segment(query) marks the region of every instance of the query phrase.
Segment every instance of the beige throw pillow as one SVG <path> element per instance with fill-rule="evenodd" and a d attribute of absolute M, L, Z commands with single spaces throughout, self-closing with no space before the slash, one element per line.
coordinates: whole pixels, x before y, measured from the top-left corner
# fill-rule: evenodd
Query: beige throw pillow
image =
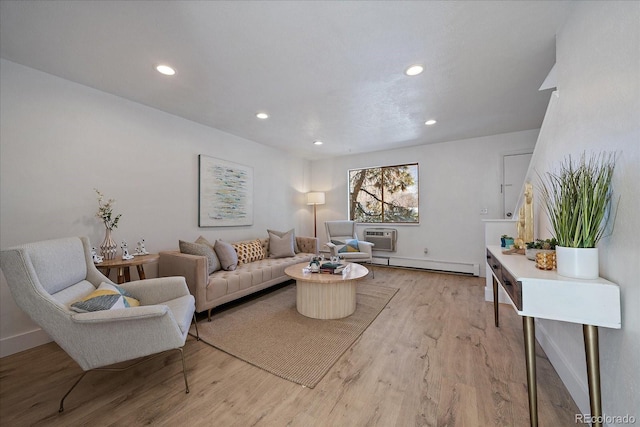
<path fill-rule="evenodd" d="M 295 229 L 292 229 L 284 232 L 280 231 L 272 230 L 268 229 L 267 232 L 270 233 L 274 234 L 279 237 L 283 237 L 285 234 L 290 233 L 292 234 L 294 249 L 295 254 L 300 253 L 300 252 L 295 236 Z"/>
<path fill-rule="evenodd" d="M 295 256 L 294 246 L 293 244 L 294 236 L 292 232 L 285 233 L 281 236 L 270 232 L 269 235 L 269 256 L 272 258 L 279 258 Z"/>

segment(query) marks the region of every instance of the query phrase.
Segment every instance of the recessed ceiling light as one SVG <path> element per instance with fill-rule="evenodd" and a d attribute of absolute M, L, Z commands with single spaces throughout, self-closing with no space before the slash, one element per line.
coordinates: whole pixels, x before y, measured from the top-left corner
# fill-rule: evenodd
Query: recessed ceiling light
<path fill-rule="evenodd" d="M 432 119 L 425 121 L 425 125 L 429 126 L 433 125 L 437 123 L 437 121 L 433 119 Z"/>
<path fill-rule="evenodd" d="M 256 117 L 263 120 L 268 118 L 269 116 L 268 114 L 263 112 L 260 112 L 256 114 Z"/>
<path fill-rule="evenodd" d="M 423 66 L 419 65 L 413 65 L 411 66 L 405 70 L 405 74 L 409 76 L 414 76 L 418 75 L 422 73 L 424 69 Z"/>
<path fill-rule="evenodd" d="M 156 66 L 156 70 L 162 74 L 166 75 L 171 76 L 175 75 L 175 71 L 171 66 L 161 64 Z"/>
<path fill-rule="evenodd" d="M 313 142 L 313 144 L 319 146 L 323 144 L 323 142 L 318 140 L 317 140 Z"/>

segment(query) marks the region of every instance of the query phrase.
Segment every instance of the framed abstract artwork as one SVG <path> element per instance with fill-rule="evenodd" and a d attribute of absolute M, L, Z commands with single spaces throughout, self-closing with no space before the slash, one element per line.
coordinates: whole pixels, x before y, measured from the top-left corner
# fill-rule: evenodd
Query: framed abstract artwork
<path fill-rule="evenodd" d="M 245 226 L 253 224 L 253 171 L 251 167 L 199 154 L 199 216 L 198 223 L 199 227 Z"/>

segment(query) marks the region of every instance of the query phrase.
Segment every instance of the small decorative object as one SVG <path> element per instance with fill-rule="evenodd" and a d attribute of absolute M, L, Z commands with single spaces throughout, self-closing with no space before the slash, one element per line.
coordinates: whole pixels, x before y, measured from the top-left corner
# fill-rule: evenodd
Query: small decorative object
<path fill-rule="evenodd" d="M 558 172 L 547 172 L 544 177 L 540 177 L 542 201 L 557 241 L 556 254 L 558 275 L 581 279 L 595 279 L 599 277 L 598 253 L 597 244 L 605 235 L 610 216 L 613 210 L 611 206 L 613 197 L 611 185 L 615 164 L 615 153 L 604 153 L 593 155 L 589 158 L 583 153 L 579 161 L 574 163 L 569 155 L 561 165 Z"/>
<path fill-rule="evenodd" d="M 132 255 L 136 256 L 147 255 L 150 253 L 146 250 L 145 244 L 145 241 L 143 237 L 137 242 L 137 246 L 134 254 Z"/>
<path fill-rule="evenodd" d="M 91 252 L 92 259 L 95 264 L 98 264 L 103 262 L 103 257 L 98 255 L 97 256 L 97 251 L 95 247 L 92 247 Z"/>
<path fill-rule="evenodd" d="M 309 264 L 309 269 L 312 273 L 316 273 L 320 271 L 320 266 L 323 259 L 323 257 L 315 256 L 313 256 Z"/>
<path fill-rule="evenodd" d="M 535 255 L 536 265 L 537 269 L 547 270 L 551 270 L 556 269 L 556 251 L 550 251 L 548 252 L 539 252 Z"/>
<path fill-rule="evenodd" d="M 111 235 L 111 231 L 117 227 L 121 214 L 113 216 L 113 204 L 115 203 L 115 199 L 109 199 L 105 204 L 104 199 L 104 195 L 98 190 L 94 188 L 95 191 L 98 195 L 99 210 L 95 215 L 102 220 L 105 226 L 105 237 L 103 243 L 100 245 L 101 255 L 103 259 L 110 260 L 115 258 L 117 250 L 117 244 Z"/>
<path fill-rule="evenodd" d="M 557 242 L 555 238 L 543 240 L 539 239 L 526 243 L 526 249 L 525 254 L 528 260 L 536 261 L 536 254 L 539 252 L 548 252 L 555 251 L 555 249 Z"/>
<path fill-rule="evenodd" d="M 122 259 L 125 260 L 129 260 L 134 258 L 134 256 L 129 253 L 128 246 L 126 242 L 127 241 L 122 241 L 121 247 L 122 251 Z"/>
<path fill-rule="evenodd" d="M 510 236 L 506 235 L 502 235 L 501 238 L 501 247 L 507 250 L 511 249 L 514 244 L 514 238 Z"/>

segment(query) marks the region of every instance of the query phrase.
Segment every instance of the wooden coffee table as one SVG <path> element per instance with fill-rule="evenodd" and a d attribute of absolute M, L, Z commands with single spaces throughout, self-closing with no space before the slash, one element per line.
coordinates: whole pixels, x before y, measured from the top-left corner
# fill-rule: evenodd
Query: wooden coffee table
<path fill-rule="evenodd" d="M 314 319 L 337 319 L 346 317 L 354 313 L 356 306 L 356 282 L 368 275 L 368 268 L 356 263 L 348 263 L 343 274 L 330 274 L 303 272 L 303 268 L 308 267 L 308 263 L 301 263 L 286 268 L 284 273 L 296 280 L 297 309 L 300 314 Z"/>

